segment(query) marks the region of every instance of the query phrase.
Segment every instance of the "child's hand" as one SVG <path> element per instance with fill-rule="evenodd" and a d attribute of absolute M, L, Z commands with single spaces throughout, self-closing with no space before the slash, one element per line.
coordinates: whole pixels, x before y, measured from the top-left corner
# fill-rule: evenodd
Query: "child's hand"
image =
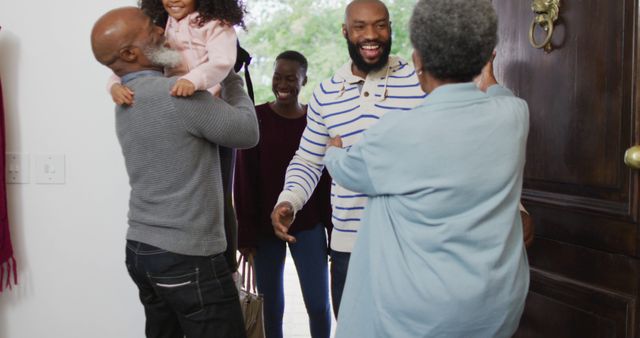
<path fill-rule="evenodd" d="M 193 95 L 195 91 L 195 86 L 191 81 L 184 79 L 179 79 L 171 90 L 171 95 L 181 97 L 187 97 Z"/>
<path fill-rule="evenodd" d="M 121 105 L 129 105 L 133 104 L 134 92 L 127 87 L 119 83 L 115 83 L 111 88 L 110 92 L 111 92 L 112 99 L 116 104 Z"/>

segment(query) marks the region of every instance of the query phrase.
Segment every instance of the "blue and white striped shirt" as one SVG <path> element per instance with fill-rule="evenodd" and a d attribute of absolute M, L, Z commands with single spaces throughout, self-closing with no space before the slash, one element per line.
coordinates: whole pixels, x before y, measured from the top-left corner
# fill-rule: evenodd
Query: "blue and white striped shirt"
<path fill-rule="evenodd" d="M 361 139 L 362 132 L 374 124 L 386 113 L 393 110 L 405 110 L 412 109 L 423 101 L 426 95 L 421 89 L 413 66 L 398 57 L 390 56 L 387 66 L 380 70 L 368 74 L 365 80 L 352 74 L 350 61 L 342 66 L 333 77 L 322 82 L 316 87 L 308 105 L 307 126 L 301 138 L 299 148 L 287 168 L 284 186 L 277 203 L 286 201 L 291 203 L 295 212 L 301 209 L 310 197 L 322 173 L 324 166 L 322 162 L 329 138 L 341 135 L 344 148 L 350 147 Z M 332 181 L 331 197 L 333 229 L 331 247 L 334 251 L 351 252 L 367 201 L 366 195 L 346 189 Z"/>

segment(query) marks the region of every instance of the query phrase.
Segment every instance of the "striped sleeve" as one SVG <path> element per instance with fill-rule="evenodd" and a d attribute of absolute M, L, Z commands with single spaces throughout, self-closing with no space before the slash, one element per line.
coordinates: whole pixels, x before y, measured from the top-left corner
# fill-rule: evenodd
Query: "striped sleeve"
<path fill-rule="evenodd" d="M 307 125 L 301 137 L 299 147 L 289 165 L 286 172 L 284 186 L 276 204 L 286 201 L 292 204 L 294 212 L 299 211 L 310 198 L 320 179 L 324 167 L 323 160 L 329 138 L 329 134 L 320 109 L 320 106 L 315 93 L 309 103 L 307 113 Z M 318 92 L 319 87 L 314 91 Z"/>

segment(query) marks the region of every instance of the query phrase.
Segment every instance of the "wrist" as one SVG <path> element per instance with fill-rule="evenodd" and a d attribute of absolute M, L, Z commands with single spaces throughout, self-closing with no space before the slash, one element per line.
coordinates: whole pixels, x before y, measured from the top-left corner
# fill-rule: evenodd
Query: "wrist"
<path fill-rule="evenodd" d="M 280 193 L 280 194 L 276 203 L 276 207 L 282 203 L 285 202 L 289 203 L 294 214 L 294 215 L 301 209 L 304 204 L 304 201 L 292 191 L 285 190 Z"/>

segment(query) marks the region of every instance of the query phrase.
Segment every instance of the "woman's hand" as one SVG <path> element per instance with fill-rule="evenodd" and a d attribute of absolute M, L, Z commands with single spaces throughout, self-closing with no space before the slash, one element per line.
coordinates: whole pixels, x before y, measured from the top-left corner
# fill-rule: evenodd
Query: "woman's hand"
<path fill-rule="evenodd" d="M 238 250 L 243 256 L 249 258 L 247 257 L 254 256 L 255 258 L 256 248 L 252 247 L 248 247 L 246 248 L 239 248 Z"/>
<path fill-rule="evenodd" d="M 495 59 L 496 55 L 496 51 L 494 51 L 490 59 L 487 63 L 483 68 L 480 75 L 477 76 L 474 80 L 478 88 L 484 92 L 486 92 L 489 87 L 498 83 L 494 75 L 493 68 L 493 63 Z"/>
<path fill-rule="evenodd" d="M 343 144 L 340 136 L 339 135 L 335 137 L 330 139 L 328 145 L 328 147 L 335 147 L 342 148 L 343 146 Z"/>
<path fill-rule="evenodd" d="M 535 232 L 534 229 L 534 224 L 532 218 L 528 213 L 521 211 L 520 211 L 523 227 L 523 234 L 525 246 L 527 249 L 530 248 L 534 241 Z"/>

